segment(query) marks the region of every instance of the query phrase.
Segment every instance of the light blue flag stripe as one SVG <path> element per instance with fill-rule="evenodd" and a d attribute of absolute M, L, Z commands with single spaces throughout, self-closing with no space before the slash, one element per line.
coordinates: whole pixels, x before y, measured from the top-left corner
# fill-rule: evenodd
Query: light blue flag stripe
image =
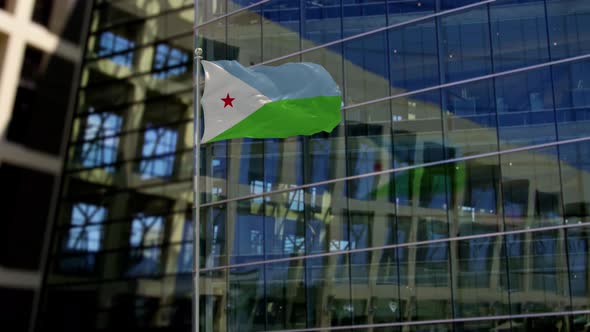
<path fill-rule="evenodd" d="M 236 61 L 221 60 L 212 62 L 221 67 L 231 74 L 259 91 L 273 101 L 291 99 L 308 98 L 320 96 L 341 96 L 341 91 L 330 75 L 322 66 L 311 63 L 290 63 L 277 66 L 258 66 L 251 68 L 245 68 Z"/>

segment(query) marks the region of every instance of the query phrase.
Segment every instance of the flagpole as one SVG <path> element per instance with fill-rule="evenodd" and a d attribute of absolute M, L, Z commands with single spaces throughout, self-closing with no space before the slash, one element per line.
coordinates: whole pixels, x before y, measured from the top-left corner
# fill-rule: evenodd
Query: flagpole
<path fill-rule="evenodd" d="M 203 50 L 200 48 L 195 48 L 195 60 L 196 70 L 195 87 L 194 116 L 193 124 L 194 126 L 194 155 L 193 200 L 194 198 L 193 207 L 193 324 L 194 332 L 199 332 L 199 325 L 200 314 L 199 310 L 200 300 L 200 286 L 199 282 L 200 260 L 200 188 L 199 184 L 200 170 L 200 147 L 201 143 L 200 138 L 200 70 Z"/>

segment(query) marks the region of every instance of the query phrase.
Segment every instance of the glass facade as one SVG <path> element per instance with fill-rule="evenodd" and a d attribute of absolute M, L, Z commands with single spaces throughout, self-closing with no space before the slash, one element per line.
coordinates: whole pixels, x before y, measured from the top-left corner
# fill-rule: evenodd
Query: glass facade
<path fill-rule="evenodd" d="M 200 152 L 200 331 L 586 331 L 590 325 L 590 5 L 587 0 L 261 0 L 152 1 L 95 1 L 94 16 L 78 98 L 78 115 L 74 121 L 58 216 L 45 283 L 39 330 L 189 331 L 191 327 L 192 223 L 192 102 L 193 44 L 203 48 L 206 60 L 234 59 L 245 65 L 274 65 L 296 61 L 318 62 L 328 70 L 344 92 L 343 121 L 332 133 L 284 139 L 239 139 L 203 145 Z"/>

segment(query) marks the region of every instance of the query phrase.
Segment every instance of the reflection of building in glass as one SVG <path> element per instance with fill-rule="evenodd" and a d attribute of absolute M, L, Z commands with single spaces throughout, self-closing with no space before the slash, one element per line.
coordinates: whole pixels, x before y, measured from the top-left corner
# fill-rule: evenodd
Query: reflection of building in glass
<path fill-rule="evenodd" d="M 473 1 L 463 0 L 197 1 L 197 22 L 193 22 L 192 1 L 96 1 L 72 133 L 72 137 L 39 322 L 40 330 L 189 330 L 191 321 L 192 183 L 192 77 L 193 23 L 206 60 L 235 59 L 246 65 L 307 61 L 323 64 L 344 92 L 344 121 L 333 133 L 285 139 L 224 141 L 202 146 L 201 183 L 201 331 L 331 330 L 338 327 L 362 331 L 472 331 L 531 330 L 583 331 L 590 322 L 588 256 L 590 209 L 590 145 L 589 141 L 551 145 L 557 141 L 590 137 L 590 3 L 582 0 Z M 86 224 L 85 232 L 96 231 L 97 250 L 64 250 Z M 73 211 L 78 207 L 103 209 L 101 221 L 80 224 Z M 395 168 L 400 171 L 342 180 L 347 177 Z M 94 267 L 83 269 L 71 262 L 91 262 Z"/>

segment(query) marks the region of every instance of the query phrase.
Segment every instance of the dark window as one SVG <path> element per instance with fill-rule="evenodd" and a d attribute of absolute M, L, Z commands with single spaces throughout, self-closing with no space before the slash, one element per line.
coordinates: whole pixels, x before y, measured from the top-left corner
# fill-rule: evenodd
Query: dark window
<path fill-rule="evenodd" d="M 32 304 L 34 292 L 30 290 L 0 288 L 0 306 L 0 310 L 2 313 L 2 323 L 3 329 L 15 332 L 23 332 L 28 331 L 28 327 L 30 319 L 30 314 L 32 310 Z"/>
<path fill-rule="evenodd" d="M 44 26 L 48 26 L 51 17 L 53 6 L 53 0 L 36 0 L 33 12 L 33 21 Z"/>
<path fill-rule="evenodd" d="M 52 176 L 34 171 L 13 166 L 3 163 L 0 167 L 0 208 L 2 212 L 0 227 L 0 265 L 23 269 L 35 269 L 39 268 L 39 262 L 47 219 L 49 212 L 49 205 L 54 180 Z"/>
<path fill-rule="evenodd" d="M 53 57 L 33 48 L 28 47 L 26 51 L 11 119 L 7 129 L 7 139 L 34 149 L 58 155 L 63 137 L 63 130 L 70 98 L 74 68 L 74 64 L 58 57 Z"/>

